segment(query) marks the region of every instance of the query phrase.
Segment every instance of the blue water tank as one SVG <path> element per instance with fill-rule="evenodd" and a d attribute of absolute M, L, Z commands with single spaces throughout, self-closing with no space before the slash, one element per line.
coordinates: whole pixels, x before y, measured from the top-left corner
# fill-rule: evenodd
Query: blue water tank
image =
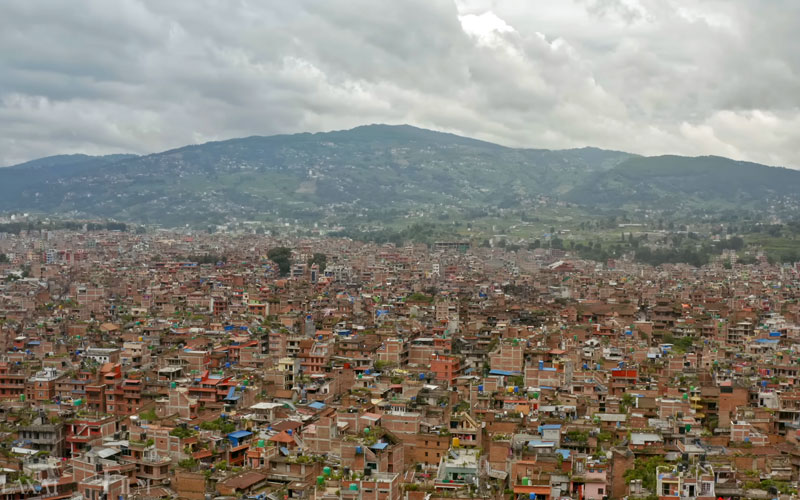
<path fill-rule="evenodd" d="M 478 388 L 479 393 L 482 393 L 484 389 L 484 386 L 483 385 L 479 385 Z"/>
<path fill-rule="evenodd" d="M 538 368 L 539 370 L 543 370 L 544 368 L 544 362 L 543 360 L 539 360 L 538 364 Z"/>

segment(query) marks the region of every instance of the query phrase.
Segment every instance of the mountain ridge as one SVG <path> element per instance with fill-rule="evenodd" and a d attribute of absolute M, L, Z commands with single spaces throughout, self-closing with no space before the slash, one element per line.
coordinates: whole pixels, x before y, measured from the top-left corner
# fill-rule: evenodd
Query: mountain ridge
<path fill-rule="evenodd" d="M 413 212 L 455 211 L 465 216 L 486 207 L 533 209 L 543 200 L 560 200 L 587 208 L 636 206 L 655 208 L 713 206 L 755 206 L 770 199 L 796 198 L 800 188 L 800 171 L 713 156 L 686 157 L 674 155 L 646 156 L 591 147 L 556 150 L 509 147 L 477 139 L 405 125 L 372 124 L 339 131 L 242 137 L 186 146 L 144 155 L 55 155 L 0 169 L 0 211 L 20 211 L 108 217 L 137 222 L 158 222 L 169 224 L 220 222 L 233 217 L 260 220 L 278 219 L 351 221 L 353 217 L 398 218 Z"/>

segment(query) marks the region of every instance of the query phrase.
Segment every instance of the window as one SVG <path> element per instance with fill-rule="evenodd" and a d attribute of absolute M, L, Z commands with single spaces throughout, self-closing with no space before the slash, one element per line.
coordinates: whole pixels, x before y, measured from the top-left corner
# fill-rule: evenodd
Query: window
<path fill-rule="evenodd" d="M 598 492 L 599 495 L 603 495 L 604 493 L 604 489 L 599 487 Z"/>

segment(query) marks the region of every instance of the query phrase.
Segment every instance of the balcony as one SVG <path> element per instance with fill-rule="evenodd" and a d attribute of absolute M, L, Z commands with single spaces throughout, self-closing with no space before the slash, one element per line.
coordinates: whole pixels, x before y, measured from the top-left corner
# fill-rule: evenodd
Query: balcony
<path fill-rule="evenodd" d="M 76 443 L 87 443 L 92 440 L 98 437 L 96 436 L 85 436 L 73 435 L 69 435 L 65 438 L 67 442 Z"/>

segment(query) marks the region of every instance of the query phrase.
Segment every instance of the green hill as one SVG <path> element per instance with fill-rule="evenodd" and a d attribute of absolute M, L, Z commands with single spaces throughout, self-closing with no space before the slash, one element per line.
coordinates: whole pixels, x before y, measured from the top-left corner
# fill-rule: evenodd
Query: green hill
<path fill-rule="evenodd" d="M 144 156 L 120 155 L 93 157 L 80 155 L 49 157 L 0 170 L 0 211 L 23 211 L 112 218 L 138 222 L 158 222 L 166 225 L 217 223 L 234 217 L 249 220 L 297 219 L 307 221 L 336 220 L 346 224 L 358 217 L 390 219 L 418 212 L 433 214 L 448 210 L 467 214 L 488 207 L 535 209 L 537 198 L 569 201 L 589 208 L 678 203 L 757 203 L 776 196 L 794 196 L 800 186 L 800 172 L 712 157 L 698 158 L 671 157 L 645 158 L 621 152 L 588 148 L 559 151 L 511 148 L 473 139 L 408 126 L 368 125 L 349 130 L 324 133 L 250 137 L 195 145 Z"/>
<path fill-rule="evenodd" d="M 660 208 L 679 204 L 703 206 L 730 206 L 757 205 L 769 199 L 797 196 L 800 172 L 791 169 L 771 167 L 753 163 L 736 161 L 716 156 L 696 157 L 661 156 L 630 158 L 601 175 L 594 174 L 570 191 L 568 198 L 580 203 L 616 206 L 645 204 Z"/>

